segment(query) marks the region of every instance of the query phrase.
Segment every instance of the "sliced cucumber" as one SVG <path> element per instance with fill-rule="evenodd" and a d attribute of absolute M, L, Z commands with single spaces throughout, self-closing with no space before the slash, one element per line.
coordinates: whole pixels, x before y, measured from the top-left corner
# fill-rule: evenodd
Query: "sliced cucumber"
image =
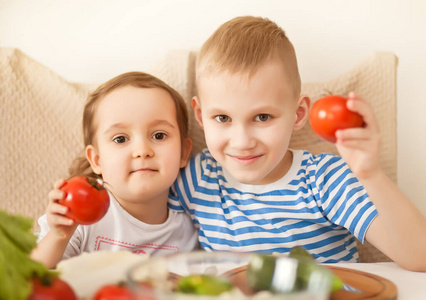
<path fill-rule="evenodd" d="M 233 286 L 230 282 L 223 278 L 211 275 L 191 275 L 180 278 L 178 282 L 177 291 L 182 293 L 200 295 L 218 295 L 224 292 L 232 290 Z"/>

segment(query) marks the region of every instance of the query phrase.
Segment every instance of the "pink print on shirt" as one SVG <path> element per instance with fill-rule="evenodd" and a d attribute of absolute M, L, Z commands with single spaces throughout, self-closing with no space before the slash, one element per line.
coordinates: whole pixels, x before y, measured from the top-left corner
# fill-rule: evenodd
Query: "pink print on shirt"
<path fill-rule="evenodd" d="M 170 254 L 179 252 L 179 248 L 175 246 L 164 245 L 154 244 L 150 243 L 146 244 L 137 245 L 120 241 L 110 239 L 105 237 L 97 236 L 95 243 L 95 251 L 106 250 L 114 251 L 118 251 L 122 250 L 129 251 L 136 254 L 147 254 L 155 252 L 164 252 L 164 254 Z"/>

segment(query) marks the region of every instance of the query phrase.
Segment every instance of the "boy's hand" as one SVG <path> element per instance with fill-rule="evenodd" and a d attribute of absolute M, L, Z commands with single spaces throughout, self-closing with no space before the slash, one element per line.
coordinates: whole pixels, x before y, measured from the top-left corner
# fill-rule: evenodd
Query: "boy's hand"
<path fill-rule="evenodd" d="M 348 96 L 347 108 L 352 111 L 359 113 L 364 118 L 364 127 L 360 128 L 353 128 L 342 130 L 337 130 L 336 135 L 337 141 L 336 146 L 341 156 L 347 163 L 355 175 L 359 179 L 368 179 L 381 169 L 379 161 L 380 137 L 379 128 L 371 105 L 361 97 L 352 91 Z"/>
<path fill-rule="evenodd" d="M 60 179 L 54 183 L 54 189 L 50 191 L 48 195 L 49 203 L 46 211 L 47 221 L 50 228 L 51 234 L 55 236 L 59 239 L 65 239 L 69 240 L 73 234 L 78 225 L 71 219 L 66 217 L 65 215 L 68 209 L 67 207 L 62 205 L 58 204 L 59 199 L 65 198 L 65 193 L 59 188 L 65 183 L 65 179 Z"/>

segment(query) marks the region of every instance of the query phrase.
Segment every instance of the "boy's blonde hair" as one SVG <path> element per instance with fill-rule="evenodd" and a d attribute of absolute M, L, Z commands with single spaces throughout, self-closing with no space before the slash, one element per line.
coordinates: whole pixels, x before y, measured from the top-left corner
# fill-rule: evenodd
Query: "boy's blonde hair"
<path fill-rule="evenodd" d="M 184 99 L 177 91 L 155 76 L 141 72 L 129 72 L 117 76 L 111 79 L 100 86 L 88 96 L 84 109 L 82 126 L 83 132 L 84 146 L 93 145 L 97 129 L 94 121 L 96 112 L 99 105 L 106 95 L 119 88 L 126 86 L 132 86 L 138 88 L 158 88 L 167 92 L 171 97 L 174 102 L 176 109 L 176 116 L 181 138 L 182 146 L 188 137 L 188 115 L 186 105 Z M 78 157 L 72 164 L 69 171 L 71 177 L 84 175 L 93 177 L 102 178 L 102 176 L 95 174 L 91 169 L 89 161 L 84 157 Z"/>
<path fill-rule="evenodd" d="M 295 94 L 299 96 L 301 89 L 301 82 L 294 47 L 287 37 L 283 29 L 273 22 L 266 18 L 247 16 L 241 16 L 233 19 L 225 23 L 218 28 L 203 45 L 198 55 L 196 67 L 196 76 L 197 82 L 203 77 L 213 73 L 219 73 L 225 71 L 230 73 L 245 72 L 250 75 L 254 73 L 261 64 L 265 62 L 268 58 L 277 58 L 281 60 L 284 69 L 294 87 Z"/>

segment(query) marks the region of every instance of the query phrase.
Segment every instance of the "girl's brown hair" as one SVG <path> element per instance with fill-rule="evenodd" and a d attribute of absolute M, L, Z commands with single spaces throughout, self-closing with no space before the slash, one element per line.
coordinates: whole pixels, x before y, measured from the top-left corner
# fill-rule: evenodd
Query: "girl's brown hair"
<path fill-rule="evenodd" d="M 164 90 L 169 93 L 175 104 L 176 110 L 176 116 L 179 128 L 182 145 L 188 136 L 188 114 L 184 99 L 182 97 L 177 91 L 155 76 L 141 72 L 129 72 L 120 75 L 112 79 L 101 85 L 93 92 L 88 96 L 83 113 L 82 129 L 83 129 L 84 148 L 94 144 L 94 138 L 96 131 L 96 127 L 93 121 L 98 105 L 106 95 L 120 87 L 129 86 L 140 88 L 159 88 Z M 74 160 L 69 171 L 71 177 L 84 175 L 102 179 L 101 175 L 95 174 L 91 169 L 89 161 L 84 157 L 79 157 Z"/>

